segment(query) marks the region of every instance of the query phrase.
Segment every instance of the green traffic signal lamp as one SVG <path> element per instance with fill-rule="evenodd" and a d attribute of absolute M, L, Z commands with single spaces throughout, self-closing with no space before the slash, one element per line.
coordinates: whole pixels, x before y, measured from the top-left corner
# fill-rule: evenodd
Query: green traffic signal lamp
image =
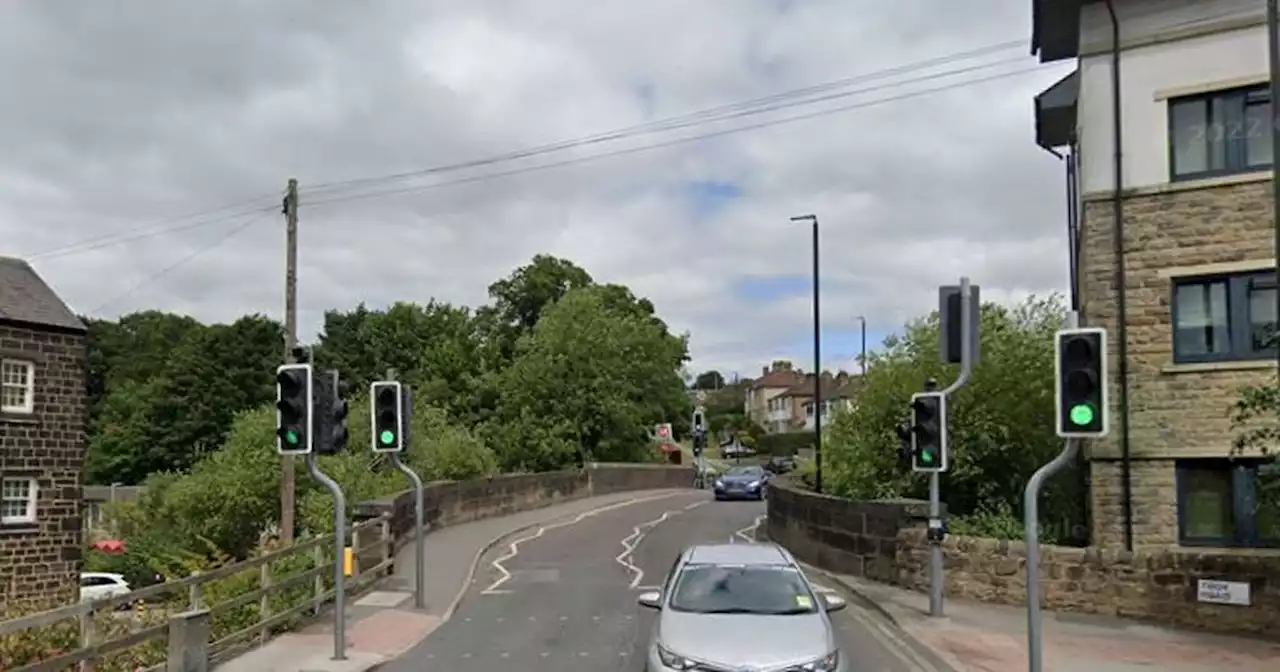
<path fill-rule="evenodd" d="M 1092 406 L 1088 404 L 1077 404 L 1070 409 L 1069 414 L 1069 418 L 1073 425 L 1086 426 L 1092 423 L 1095 416 L 1095 412 Z"/>
<path fill-rule="evenodd" d="M 406 402 L 404 398 L 404 389 L 400 383 L 395 381 L 378 381 L 371 384 L 371 412 L 373 449 L 378 452 L 396 452 L 404 449 L 405 418 L 404 414 Z"/>
<path fill-rule="evenodd" d="M 1071 439 L 1097 439 L 1107 435 L 1108 383 L 1107 347 L 1106 332 L 1101 327 L 1061 329 L 1055 336 L 1055 395 L 1057 433 L 1059 437 Z"/>
<path fill-rule="evenodd" d="M 289 454 L 306 454 L 312 451 L 310 430 L 311 426 L 312 400 L 312 372 L 309 364 L 288 364 L 277 368 L 277 424 L 276 431 L 278 452 Z"/>

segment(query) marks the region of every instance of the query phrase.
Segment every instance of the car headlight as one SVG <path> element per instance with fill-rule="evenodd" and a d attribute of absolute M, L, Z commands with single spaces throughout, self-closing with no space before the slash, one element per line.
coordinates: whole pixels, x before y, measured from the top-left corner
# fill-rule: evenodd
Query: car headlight
<path fill-rule="evenodd" d="M 714 482 L 714 486 L 717 488 L 724 488 L 724 484 L 723 480 L 719 479 L 718 479 Z"/>
<path fill-rule="evenodd" d="M 794 672 L 836 672 L 839 661 L 839 650 L 832 652 L 821 658 L 794 668 Z"/>
<path fill-rule="evenodd" d="M 676 670 L 688 670 L 695 667 L 697 663 L 671 652 L 667 650 L 659 644 L 657 647 L 658 656 L 663 666 Z"/>
<path fill-rule="evenodd" d="M 760 487 L 761 483 L 761 481 L 757 480 L 758 481 L 753 481 L 749 484 L 749 488 L 754 489 Z"/>

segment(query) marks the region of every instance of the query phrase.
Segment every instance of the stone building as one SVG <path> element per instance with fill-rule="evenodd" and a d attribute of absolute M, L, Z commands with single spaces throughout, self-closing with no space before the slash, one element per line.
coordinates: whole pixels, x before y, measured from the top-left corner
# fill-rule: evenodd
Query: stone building
<path fill-rule="evenodd" d="M 1275 249 L 1271 189 L 1272 164 L 1267 39 L 1264 3 L 1248 0 L 1171 3 L 1154 0 L 1034 0 L 1033 48 L 1042 62 L 1076 60 L 1077 69 L 1035 99 L 1037 142 L 1067 157 L 1074 288 L 1084 324 L 1108 329 L 1111 372 L 1111 434 L 1089 446 L 1093 538 L 1100 545 L 1253 547 L 1280 545 L 1280 476 L 1275 463 L 1256 454 L 1233 454 L 1234 429 L 1229 413 L 1241 387 L 1275 381 L 1277 352 L 1266 336 L 1276 323 Z M 1118 27 L 1118 50 L 1111 36 Z"/>
<path fill-rule="evenodd" d="M 78 598 L 82 535 L 81 515 L 83 468 L 86 452 L 87 388 L 86 327 L 25 261 L 0 256 L 0 605 L 27 602 L 70 602 Z"/>

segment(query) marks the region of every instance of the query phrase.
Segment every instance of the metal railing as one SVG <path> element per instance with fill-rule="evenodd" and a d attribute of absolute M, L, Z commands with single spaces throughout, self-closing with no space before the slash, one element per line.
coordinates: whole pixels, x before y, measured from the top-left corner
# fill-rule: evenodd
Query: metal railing
<path fill-rule="evenodd" d="M 56 672 L 72 669 L 89 672 L 99 669 L 162 670 L 176 658 L 201 657 L 212 664 L 225 661 L 301 623 L 308 616 L 318 616 L 333 597 L 333 534 L 326 534 L 243 561 L 116 596 L 71 605 L 0 622 L 0 641 L 27 633 L 39 635 L 48 628 L 78 626 L 77 648 L 60 650 L 35 661 L 15 661 L 4 667 L 7 672 Z M 390 572 L 395 549 L 389 514 L 350 526 L 351 566 L 345 582 L 348 591 L 358 590 Z M 129 652 L 137 652 L 128 662 L 110 660 Z"/>

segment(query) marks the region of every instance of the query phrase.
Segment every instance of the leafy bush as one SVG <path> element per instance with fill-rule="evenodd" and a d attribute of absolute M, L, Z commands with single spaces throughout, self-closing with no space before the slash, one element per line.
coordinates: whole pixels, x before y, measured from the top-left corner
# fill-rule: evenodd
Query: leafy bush
<path fill-rule="evenodd" d="M 982 357 L 967 386 L 949 398 L 949 439 L 951 466 L 944 478 L 944 495 L 950 512 L 965 524 L 1000 533 L 1004 521 L 1020 519 L 1023 489 L 1030 474 L 1061 452 L 1062 444 L 1054 433 L 1053 334 L 1061 326 L 1064 310 L 1059 297 L 1031 299 L 1012 309 L 986 303 L 982 308 Z M 853 499 L 904 497 L 927 498 L 927 480 L 899 463 L 896 426 L 908 418 L 910 395 L 921 390 L 926 379 L 935 378 L 944 385 L 954 368 L 937 363 L 938 323 L 936 314 L 908 325 L 904 337 L 887 339 L 884 353 L 874 357 L 864 377 L 854 410 L 837 415 L 823 441 L 824 490 Z M 1060 539 L 1072 531 L 1083 531 L 1085 493 L 1082 467 L 1076 464 L 1047 483 L 1042 502 L 1043 520 L 1063 521 Z"/>
<path fill-rule="evenodd" d="M 758 453 L 784 457 L 797 455 L 800 450 L 814 447 L 814 432 L 787 432 L 787 433 L 765 434 L 759 436 L 756 440 L 756 447 Z"/>

